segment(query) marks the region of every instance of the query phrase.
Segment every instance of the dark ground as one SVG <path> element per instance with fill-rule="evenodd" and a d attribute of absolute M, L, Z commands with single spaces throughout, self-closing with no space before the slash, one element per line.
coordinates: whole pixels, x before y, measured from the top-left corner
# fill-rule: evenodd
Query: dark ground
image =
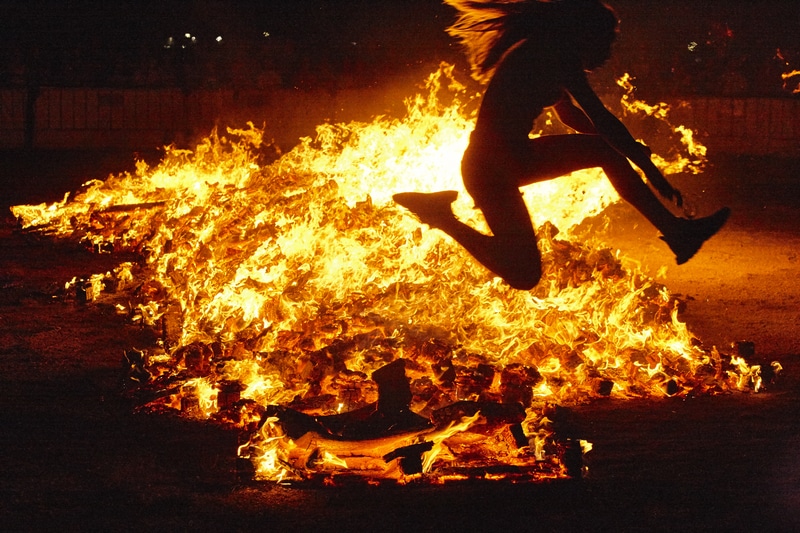
<path fill-rule="evenodd" d="M 730 224 L 686 266 L 669 268 L 665 284 L 690 300 L 685 319 L 702 340 L 722 346 L 739 339 L 755 342 L 757 360 L 780 360 L 786 371 L 766 393 L 652 401 L 602 401 L 572 410 L 571 422 L 583 438 L 594 442 L 588 479 L 539 485 L 478 484 L 440 487 L 301 489 L 250 483 L 236 474 L 236 435 L 213 426 L 162 416 L 135 414 L 118 392 L 122 349 L 151 342 L 152 334 L 124 322 L 108 305 L 83 305 L 52 296 L 73 276 L 105 271 L 122 258 L 92 255 L 78 248 L 15 232 L 10 215 L 3 215 L 0 230 L 0 516 L 5 530 L 110 530 L 457 531 L 796 531 L 800 525 L 800 288 L 800 161 L 719 156 L 703 179 L 680 184 L 700 203 L 714 209 L 724 203 L 735 208 Z M 132 167 L 133 155 L 116 153 L 0 153 L 0 207 L 56 199 L 82 182 Z M 653 271 L 672 260 L 640 217 L 624 206 L 612 209 L 615 245 Z"/>

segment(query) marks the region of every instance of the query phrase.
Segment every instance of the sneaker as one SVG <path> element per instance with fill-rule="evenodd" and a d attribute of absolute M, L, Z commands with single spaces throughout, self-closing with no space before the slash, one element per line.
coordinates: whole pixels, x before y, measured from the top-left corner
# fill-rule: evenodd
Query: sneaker
<path fill-rule="evenodd" d="M 718 232 L 726 222 L 731 212 L 726 206 L 709 216 L 698 219 L 684 220 L 679 230 L 668 236 L 659 237 L 665 241 L 676 256 L 676 261 L 678 265 L 684 264 L 695 255 L 702 245 L 706 241 Z"/>
<path fill-rule="evenodd" d="M 450 190 L 431 193 L 407 192 L 393 195 L 393 200 L 398 204 L 413 212 L 419 219 L 423 223 L 427 224 L 432 227 L 439 227 L 443 220 L 453 218 L 453 214 L 450 205 L 458 197 L 458 192 Z"/>

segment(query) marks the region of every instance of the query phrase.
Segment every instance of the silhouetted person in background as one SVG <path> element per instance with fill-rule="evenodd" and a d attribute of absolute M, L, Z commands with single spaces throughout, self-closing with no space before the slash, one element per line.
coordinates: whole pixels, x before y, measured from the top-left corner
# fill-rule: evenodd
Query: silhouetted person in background
<path fill-rule="evenodd" d="M 470 141 L 462 160 L 463 183 L 489 225 L 492 235 L 483 234 L 455 219 L 450 204 L 457 198 L 457 191 L 395 194 L 395 201 L 415 213 L 422 222 L 446 232 L 480 262 L 514 288 L 526 290 L 535 287 L 541 276 L 541 260 L 531 219 L 519 189 L 526 185 L 558 177 L 581 169 L 601 167 L 621 197 L 643 214 L 662 234 L 680 265 L 688 260 L 723 226 L 731 211 L 727 207 L 706 218 L 690 219 L 674 216 L 651 191 L 650 185 L 665 199 L 682 207 L 682 197 L 651 161 L 651 151 L 633 138 L 624 125 L 604 106 L 588 82 L 586 74 L 608 61 L 619 23 L 612 9 L 597 0 L 526 1 L 501 3 L 484 0 L 444 0 L 461 12 L 457 22 L 447 31 L 464 43 L 476 79 L 488 82 Z M 548 106 L 553 108 L 562 122 L 579 133 L 528 138 L 535 120 Z M 647 183 L 629 163 L 633 163 L 644 173 Z"/>

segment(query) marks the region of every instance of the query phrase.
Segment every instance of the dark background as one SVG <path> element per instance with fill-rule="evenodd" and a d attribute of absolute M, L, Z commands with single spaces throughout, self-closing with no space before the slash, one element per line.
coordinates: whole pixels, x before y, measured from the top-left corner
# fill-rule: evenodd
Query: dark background
<path fill-rule="evenodd" d="M 377 84 L 385 75 L 445 60 L 464 63 L 461 55 L 444 30 L 455 18 L 455 10 L 437 0 L 281 0 L 265 1 L 177 0 L 77 1 L 33 0 L 0 3 L 0 86 L 180 87 L 186 90 L 220 87 L 310 87 L 331 89 Z M 795 3 L 781 0 L 667 0 L 619 0 L 611 3 L 622 19 L 621 36 L 611 68 L 616 73 L 631 72 L 641 92 L 656 96 L 690 94 L 740 95 L 790 95 L 779 74 L 800 68 L 800 17 Z"/>

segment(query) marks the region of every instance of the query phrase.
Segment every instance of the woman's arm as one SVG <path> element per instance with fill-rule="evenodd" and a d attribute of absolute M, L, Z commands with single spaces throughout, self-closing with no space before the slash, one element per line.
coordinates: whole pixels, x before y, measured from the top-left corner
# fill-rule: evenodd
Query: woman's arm
<path fill-rule="evenodd" d="M 583 111 L 585 115 L 591 122 L 596 133 L 601 136 L 615 149 L 621 154 L 630 160 L 643 171 L 647 179 L 660 194 L 667 199 L 675 201 L 678 206 L 682 205 L 682 195 L 667 180 L 651 160 L 651 152 L 649 148 L 635 140 L 623 123 L 607 109 L 591 87 L 583 74 L 571 79 L 567 85 L 568 92 Z"/>
<path fill-rule="evenodd" d="M 582 109 L 573 103 L 569 95 L 565 93 L 561 99 L 553 106 L 553 109 L 562 123 L 572 129 L 580 133 L 595 134 L 597 133 L 592 121 L 588 118 Z"/>

